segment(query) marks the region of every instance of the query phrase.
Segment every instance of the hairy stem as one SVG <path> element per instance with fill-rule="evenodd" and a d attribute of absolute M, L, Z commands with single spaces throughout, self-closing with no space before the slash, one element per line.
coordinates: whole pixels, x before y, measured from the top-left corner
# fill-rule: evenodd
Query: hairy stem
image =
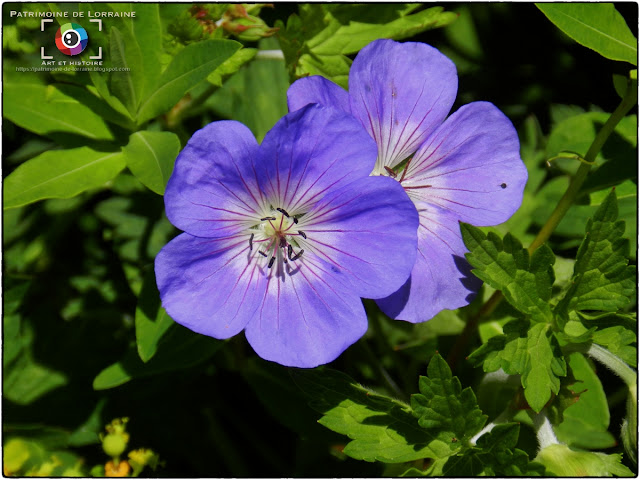
<path fill-rule="evenodd" d="M 605 348 L 593 343 L 587 348 L 586 354 L 598 361 L 607 367 L 622 379 L 630 390 L 635 391 L 637 383 L 637 374 L 628 364 Z"/>
<path fill-rule="evenodd" d="M 542 411 L 533 417 L 534 428 L 535 430 L 539 445 L 539 450 L 542 450 L 548 446 L 560 443 L 557 438 L 548 417 L 546 413 L 546 409 L 543 409 Z"/>

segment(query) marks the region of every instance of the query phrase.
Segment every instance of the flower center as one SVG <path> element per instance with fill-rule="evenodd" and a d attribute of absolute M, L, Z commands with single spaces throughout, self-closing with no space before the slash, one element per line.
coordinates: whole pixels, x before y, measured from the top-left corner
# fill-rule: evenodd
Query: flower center
<path fill-rule="evenodd" d="M 267 267 L 271 268 L 276 264 L 286 264 L 290 261 L 296 261 L 303 255 L 304 251 L 302 244 L 307 238 L 306 234 L 298 228 L 299 219 L 300 215 L 291 215 L 281 207 L 276 208 L 272 207 L 269 215 L 260 218 L 259 223 L 250 228 L 249 246 L 250 252 L 256 250 L 258 254 L 266 259 Z"/>

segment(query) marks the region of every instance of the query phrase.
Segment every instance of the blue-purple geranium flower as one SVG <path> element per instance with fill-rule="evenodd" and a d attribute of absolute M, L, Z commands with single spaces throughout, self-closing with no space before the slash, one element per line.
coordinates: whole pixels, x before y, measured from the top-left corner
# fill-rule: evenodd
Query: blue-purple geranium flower
<path fill-rule="evenodd" d="M 376 145 L 356 119 L 338 110 L 312 105 L 283 117 L 258 145 L 248 128 L 235 121 L 217 121 L 196 132 L 178 157 L 164 197 L 169 221 L 186 232 L 173 239 L 156 257 L 155 270 L 163 306 L 174 320 L 197 332 L 220 339 L 228 338 L 244 330 L 249 343 L 261 357 L 289 366 L 311 367 L 332 361 L 367 331 L 367 319 L 360 297 L 379 298 L 395 292 L 408 278 L 416 257 L 418 213 L 398 182 L 387 178 L 369 176 L 376 160 Z"/>
<path fill-rule="evenodd" d="M 351 114 L 358 119 L 378 145 L 378 156 L 372 175 L 388 175 L 399 181 L 419 211 L 418 256 L 410 278 L 398 291 L 376 302 L 390 317 L 416 322 L 428 320 L 443 309 L 453 309 L 466 305 L 480 286 L 464 257 L 466 250 L 461 238 L 459 220 L 478 226 L 497 225 L 507 220 L 520 206 L 528 173 L 519 155 L 519 141 L 513 125 L 494 105 L 486 102 L 475 102 L 464 106 L 447 118 L 457 93 L 457 75 L 455 65 L 435 48 L 419 43 L 399 43 L 389 40 L 377 40 L 361 50 L 351 66 L 348 92 L 320 76 L 306 77 L 295 82 L 288 91 L 289 110 L 294 111 L 310 103 L 329 105 Z"/>

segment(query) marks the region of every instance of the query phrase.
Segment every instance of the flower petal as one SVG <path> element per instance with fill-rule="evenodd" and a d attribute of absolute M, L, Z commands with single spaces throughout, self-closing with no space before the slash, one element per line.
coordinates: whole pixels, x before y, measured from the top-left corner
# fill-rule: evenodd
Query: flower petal
<path fill-rule="evenodd" d="M 309 104 L 314 103 L 335 108 L 350 114 L 349 95 L 343 88 L 321 76 L 314 76 L 304 77 L 294 82 L 289 88 L 287 92 L 287 99 L 289 111 L 293 112 Z"/>
<path fill-rule="evenodd" d="M 462 240 L 457 219 L 447 211 L 432 205 L 420 204 L 418 208 L 420 216 L 420 227 L 418 231 L 418 255 L 409 280 L 398 291 L 384 299 L 376 300 L 380 308 L 390 317 L 415 323 L 428 320 L 444 309 L 454 309 L 467 305 L 474 297 L 481 283 L 471 272 L 471 268 L 464 257 L 467 250 Z"/>
<path fill-rule="evenodd" d="M 336 275 L 344 275 L 357 294 L 367 298 L 378 298 L 388 295 L 398 289 L 408 278 L 416 257 L 418 215 L 415 207 L 398 182 L 387 177 L 375 176 L 355 181 L 322 200 L 315 208 L 302 218 L 299 227 L 306 234 L 309 253 L 307 257 L 314 255 L 328 262 Z"/>
<path fill-rule="evenodd" d="M 280 281 L 271 281 L 262 304 L 245 329 L 247 339 L 258 355 L 265 359 L 288 366 L 310 368 L 333 361 L 347 348 L 363 336 L 367 329 L 367 318 L 360 298 L 341 286 L 329 268 L 320 270 L 303 265 L 298 271 L 291 275 L 287 275 Z"/>
<path fill-rule="evenodd" d="M 257 154 L 258 145 L 251 131 L 239 122 L 231 121 L 220 121 L 212 123 L 195 133 L 179 155 L 165 192 L 165 203 L 167 216 L 173 225 L 193 235 L 204 237 L 218 237 L 232 234 L 242 229 L 243 225 L 255 218 L 262 202 L 252 163 Z"/>
<path fill-rule="evenodd" d="M 414 201 L 422 201 L 437 205 L 452 212 L 457 219 L 478 226 L 496 225 L 509 219 L 520 206 L 527 177 L 527 170 L 520 158 L 518 136 L 510 120 L 493 104 L 486 102 L 476 102 L 460 107 L 420 148 L 408 166 L 402 184 Z"/>
<path fill-rule="evenodd" d="M 166 245 L 156 257 L 155 267 L 156 278 L 163 306 L 174 320 L 196 332 L 220 339 L 229 338 L 242 330 L 256 311 L 266 287 L 266 278 L 259 272 L 255 262 L 248 263 L 249 246 L 244 236 L 221 238 L 201 238 L 182 233 Z"/>
<path fill-rule="evenodd" d="M 376 173 L 384 173 L 383 167 L 396 165 L 416 151 L 419 146 L 445 119 L 453 104 L 457 93 L 457 76 L 455 64 L 435 48 L 422 43 L 400 43 L 390 40 L 377 40 L 362 49 L 352 65 L 349 78 L 349 90 L 351 111 L 362 123 L 378 145 L 378 160 L 376 164 Z"/>
<path fill-rule="evenodd" d="M 376 150 L 375 144 L 355 118 L 335 109 L 312 104 L 285 116 L 267 133 L 260 148 L 256 166 L 263 190 L 274 208 L 286 208 L 291 214 L 304 213 L 327 192 L 340 187 L 356 179 L 368 176 L 375 162 Z"/>

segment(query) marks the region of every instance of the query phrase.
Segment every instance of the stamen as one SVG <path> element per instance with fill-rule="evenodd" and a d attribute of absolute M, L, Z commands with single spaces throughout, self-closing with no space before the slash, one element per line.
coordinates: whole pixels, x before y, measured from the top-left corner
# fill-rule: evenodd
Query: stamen
<path fill-rule="evenodd" d="M 276 210 L 280 212 L 285 216 L 288 218 L 291 216 L 283 209 L 281 208 L 276 208 Z"/>
<path fill-rule="evenodd" d="M 294 224 L 298 224 L 298 219 L 294 217 L 293 220 Z"/>
<path fill-rule="evenodd" d="M 252 251 L 254 234 L 252 233 L 250 236 L 249 240 L 250 252 Z"/>
<path fill-rule="evenodd" d="M 287 251 L 289 259 L 292 259 L 293 249 L 292 245 L 289 244 L 288 246 L 288 250 Z"/>
<path fill-rule="evenodd" d="M 397 177 L 397 173 L 389 167 L 388 166 L 384 166 L 385 171 L 386 170 L 390 177 L 395 178 Z"/>
<path fill-rule="evenodd" d="M 269 256 L 268 255 L 262 251 L 260 250 L 257 252 L 265 257 Z"/>
<path fill-rule="evenodd" d="M 276 217 L 263 217 L 265 218 L 261 218 L 260 221 L 269 221 L 276 220 Z"/>
<path fill-rule="evenodd" d="M 269 260 L 268 268 L 272 268 L 273 265 L 275 261 L 276 257 L 271 257 L 270 262 Z"/>
<path fill-rule="evenodd" d="M 292 259 L 291 257 L 291 261 L 294 261 L 301 257 L 304 252 L 303 248 L 301 251 L 296 254 Z"/>
<path fill-rule="evenodd" d="M 503 183 L 500 185 L 502 189 L 506 189 L 507 188 L 507 184 L 505 183 Z"/>
<path fill-rule="evenodd" d="M 300 235 L 305 239 L 307 239 L 307 235 L 302 231 L 298 230 L 298 234 Z"/>
<path fill-rule="evenodd" d="M 281 248 L 285 248 L 287 245 L 287 243 L 285 239 L 283 238 L 281 238 L 280 242 L 280 246 Z"/>

